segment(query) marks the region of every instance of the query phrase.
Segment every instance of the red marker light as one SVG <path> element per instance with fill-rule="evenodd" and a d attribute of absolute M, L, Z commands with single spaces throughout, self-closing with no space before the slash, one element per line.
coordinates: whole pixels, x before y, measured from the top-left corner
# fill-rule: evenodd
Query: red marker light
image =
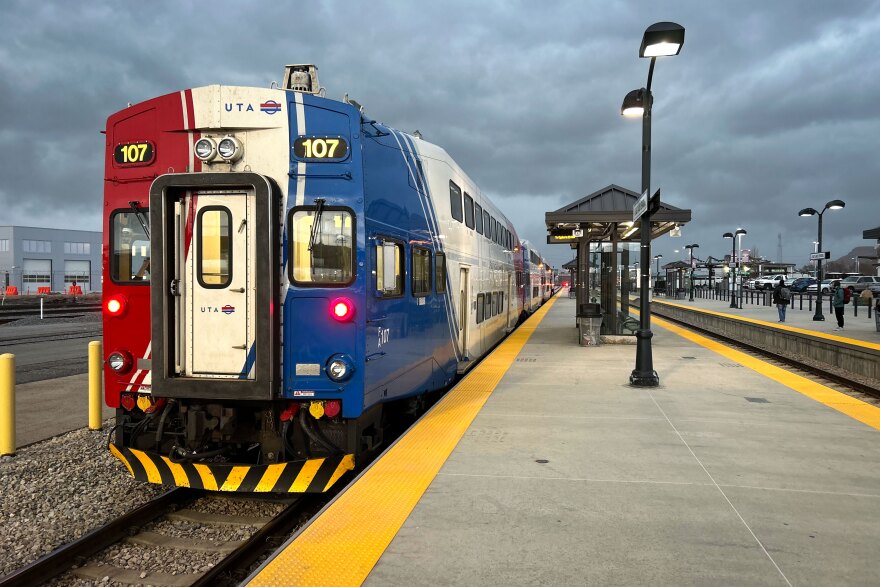
<path fill-rule="evenodd" d="M 132 411 L 136 405 L 136 394 L 123 393 L 121 396 L 121 404 L 124 409 L 128 411 Z"/>
<path fill-rule="evenodd" d="M 338 400 L 327 400 L 324 405 L 324 414 L 330 418 L 334 418 L 340 413 L 341 409 L 341 402 Z"/>
<path fill-rule="evenodd" d="M 354 314 L 354 307 L 351 301 L 345 298 L 337 298 L 331 302 L 330 308 L 332 317 L 339 322 L 343 322 L 351 320 Z"/>
<path fill-rule="evenodd" d="M 105 309 L 108 315 L 117 317 L 123 315 L 126 309 L 126 301 L 124 297 L 120 295 L 109 297 L 105 304 Z"/>

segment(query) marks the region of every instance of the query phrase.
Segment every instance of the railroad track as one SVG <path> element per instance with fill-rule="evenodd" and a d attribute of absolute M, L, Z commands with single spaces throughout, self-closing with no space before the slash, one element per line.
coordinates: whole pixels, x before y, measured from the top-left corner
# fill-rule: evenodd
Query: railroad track
<path fill-rule="evenodd" d="M 86 314 L 96 312 L 100 312 L 102 308 L 101 304 L 81 304 L 61 307 L 44 307 L 43 312 L 44 319 L 51 319 L 57 317 L 80 314 Z M 41 315 L 39 306 L 8 306 L 0 308 L 0 324 L 5 324 L 23 318 Z"/>
<path fill-rule="evenodd" d="M 237 584 L 246 577 L 249 569 L 259 558 L 278 547 L 296 527 L 307 520 L 326 500 L 327 496 L 304 496 L 258 499 L 247 496 L 221 495 L 193 489 L 177 488 L 163 494 L 153 500 L 65 545 L 23 568 L 0 579 L 0 587 L 40 585 L 62 576 L 99 582 L 108 577 L 111 582 L 135 585 L 212 586 Z M 124 567 L 99 562 L 103 555 L 112 559 L 109 551 L 120 543 L 161 549 L 162 568 L 133 566 L 135 557 L 124 559 Z M 247 538 L 234 540 L 213 540 L 163 533 L 158 526 L 182 522 L 190 529 L 187 533 L 194 536 L 208 534 L 219 527 L 237 527 L 245 531 L 256 528 Z M 277 510 L 273 515 L 231 514 L 210 513 L 220 505 L 199 502 L 223 499 L 239 499 Z M 165 570 L 176 560 L 187 560 L 192 557 L 210 557 L 215 559 L 204 572 L 172 573 Z"/>
<path fill-rule="evenodd" d="M 836 390 L 853 395 L 863 394 L 875 400 L 880 400 L 880 386 L 875 382 L 868 382 L 853 376 L 842 370 L 829 369 L 828 365 L 815 365 L 795 357 L 781 354 L 760 346 L 745 343 L 737 339 L 730 338 L 710 330 L 694 326 L 686 322 L 674 319 L 665 315 L 657 314 L 662 319 L 720 341 L 736 349 L 764 359 L 770 359 L 771 363 L 808 374 L 813 378 L 824 384 L 831 383 Z"/>

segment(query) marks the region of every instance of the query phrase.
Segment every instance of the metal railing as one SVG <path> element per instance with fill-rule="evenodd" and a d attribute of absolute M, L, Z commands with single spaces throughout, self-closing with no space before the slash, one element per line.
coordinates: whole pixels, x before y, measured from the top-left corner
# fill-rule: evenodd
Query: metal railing
<path fill-rule="evenodd" d="M 745 289 L 737 292 L 737 302 L 740 307 L 746 304 L 772 307 L 772 290 L 757 290 Z M 817 294 L 810 292 L 792 292 L 788 306 L 789 310 L 806 310 L 813 313 Z M 730 301 L 730 290 L 719 286 L 709 288 L 694 288 L 694 298 L 724 301 Z M 862 304 L 858 294 L 854 292 L 848 305 L 852 307 L 853 316 L 858 316 L 859 307 L 867 308 L 867 317 L 871 319 L 875 301 L 866 305 Z M 823 292 L 823 299 L 828 301 L 828 313 L 833 315 L 833 294 Z"/>

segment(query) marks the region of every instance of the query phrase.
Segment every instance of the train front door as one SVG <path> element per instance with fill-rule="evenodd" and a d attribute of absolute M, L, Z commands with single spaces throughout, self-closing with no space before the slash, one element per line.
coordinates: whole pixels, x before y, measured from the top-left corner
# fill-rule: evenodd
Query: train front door
<path fill-rule="evenodd" d="M 173 269 L 175 276 L 171 284 L 175 299 L 176 333 L 175 374 L 182 377 L 232 379 L 254 379 L 256 245 L 255 240 L 256 201 L 253 195 L 245 191 L 200 191 L 188 193 L 175 203 L 176 257 Z"/>

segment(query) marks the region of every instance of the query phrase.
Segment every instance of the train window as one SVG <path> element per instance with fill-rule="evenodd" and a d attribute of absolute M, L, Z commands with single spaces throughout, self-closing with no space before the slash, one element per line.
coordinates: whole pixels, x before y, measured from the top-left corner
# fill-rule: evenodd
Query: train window
<path fill-rule="evenodd" d="M 483 218 L 484 234 L 487 238 L 491 240 L 491 218 L 488 211 L 484 210 L 483 214 Z"/>
<path fill-rule="evenodd" d="M 412 266 L 411 285 L 412 295 L 418 297 L 422 297 L 431 293 L 431 252 L 427 249 L 419 247 L 412 247 Z"/>
<path fill-rule="evenodd" d="M 138 216 L 132 211 L 125 211 L 121 210 L 113 213 L 111 218 L 110 251 L 110 276 L 113 282 L 120 284 L 148 284 L 150 280 L 150 241 Z M 149 215 L 147 210 L 141 209 L 141 217 L 145 222 L 149 222 Z"/>
<path fill-rule="evenodd" d="M 475 225 L 474 214 L 474 202 L 471 196 L 464 192 L 464 217 L 465 225 L 469 228 L 473 229 Z"/>
<path fill-rule="evenodd" d="M 499 295 L 499 313 L 503 313 L 504 311 L 504 301 L 505 297 L 503 292 L 502 291 Z"/>
<path fill-rule="evenodd" d="M 496 241 L 496 237 L 497 225 L 496 220 L 490 216 L 490 226 L 489 237 L 493 242 Z"/>
<path fill-rule="evenodd" d="M 462 193 L 460 187 L 450 180 L 450 196 L 451 214 L 454 219 L 460 222 L 464 221 L 463 220 L 462 200 L 461 197 Z"/>
<path fill-rule="evenodd" d="M 403 272 L 404 249 L 402 243 L 392 241 L 387 239 L 383 242 L 380 236 L 373 252 L 373 263 L 376 279 L 374 289 L 379 296 L 386 298 L 402 296 L 404 291 Z"/>
<path fill-rule="evenodd" d="M 231 212 L 225 206 L 206 206 L 198 212 L 196 224 L 196 240 L 198 247 L 196 260 L 197 264 L 197 279 L 202 288 L 221 289 L 229 286 L 232 276 L 232 245 Z"/>
<path fill-rule="evenodd" d="M 484 320 L 488 320 L 492 316 L 491 311 L 491 294 L 485 294 L 484 301 Z"/>
<path fill-rule="evenodd" d="M 491 294 L 491 315 L 494 316 L 498 314 L 498 295 L 496 291 Z"/>
<path fill-rule="evenodd" d="M 354 216 L 349 208 L 321 206 L 303 206 L 294 208 L 289 212 L 290 256 L 289 269 L 291 281 L 296 285 L 310 287 L 316 286 L 337 287 L 348 285 L 354 281 Z"/>
<path fill-rule="evenodd" d="M 480 293 L 477 297 L 476 312 L 476 322 L 477 324 L 481 323 L 484 319 L 484 294 Z"/>
<path fill-rule="evenodd" d="M 446 275 L 447 271 L 446 266 L 446 253 L 438 252 L 436 253 L 435 268 L 435 289 L 437 293 L 446 293 Z"/>
<path fill-rule="evenodd" d="M 475 204 L 475 229 L 478 234 L 483 234 L 483 212 L 481 207 L 479 204 Z"/>

